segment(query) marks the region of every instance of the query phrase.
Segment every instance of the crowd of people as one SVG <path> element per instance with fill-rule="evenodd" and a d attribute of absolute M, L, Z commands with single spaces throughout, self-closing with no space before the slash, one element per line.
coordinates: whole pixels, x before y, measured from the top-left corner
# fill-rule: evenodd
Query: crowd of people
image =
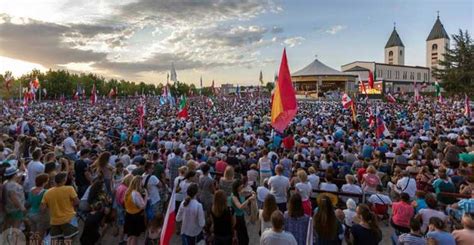
<path fill-rule="evenodd" d="M 85 101 L 46 101 L 31 103 L 27 108 L 4 100 L 0 124 L 0 224 L 3 231 L 13 228 L 22 232 L 29 241 L 58 241 L 76 244 L 108 244 L 105 235 L 110 233 L 121 244 L 159 244 L 165 221 L 171 217 L 175 226 L 175 241 L 179 244 L 255 244 L 251 237 L 259 237 L 260 244 L 375 244 L 390 240 L 395 244 L 474 244 L 474 121 L 463 115 L 462 103 L 451 100 L 441 103 L 429 98 L 415 104 L 409 102 L 395 103 L 368 100 L 357 103 L 357 123 L 339 101 L 302 101 L 298 103 L 298 114 L 283 134 L 272 130 L 269 114 L 269 100 L 262 97 L 218 97 L 212 106 L 204 97 L 196 96 L 188 100 L 189 118 L 177 118 L 177 107 L 171 104 L 163 105 L 158 97 L 146 97 L 144 128 L 139 127 L 137 108 L 141 99 L 99 100 L 94 106 Z M 372 111 L 378 112 L 391 134 L 376 138 L 377 123 L 373 120 Z M 172 195 L 177 216 L 166 216 Z"/>

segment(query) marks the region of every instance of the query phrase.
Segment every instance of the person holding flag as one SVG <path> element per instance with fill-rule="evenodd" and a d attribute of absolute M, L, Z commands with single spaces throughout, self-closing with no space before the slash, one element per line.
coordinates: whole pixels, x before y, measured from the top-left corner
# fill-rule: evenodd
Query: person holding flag
<path fill-rule="evenodd" d="M 287 127 L 291 122 L 295 116 L 297 112 L 297 105 L 296 96 L 292 82 L 287 60 L 286 49 L 284 49 L 283 52 L 280 68 L 278 79 L 278 83 L 275 84 L 275 90 L 272 101 L 271 114 L 271 124 L 274 129 L 282 134 Z"/>

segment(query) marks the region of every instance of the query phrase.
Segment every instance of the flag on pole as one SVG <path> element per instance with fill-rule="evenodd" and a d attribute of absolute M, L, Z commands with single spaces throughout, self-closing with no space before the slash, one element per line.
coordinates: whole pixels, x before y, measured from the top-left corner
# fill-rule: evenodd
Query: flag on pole
<path fill-rule="evenodd" d="M 364 83 L 360 77 L 360 74 L 359 77 L 359 82 L 361 87 L 364 94 L 367 95 L 367 91 Z"/>
<path fill-rule="evenodd" d="M 138 117 L 138 122 L 140 130 L 142 133 L 144 130 L 144 125 L 145 107 L 145 98 L 143 94 L 140 98 L 140 102 L 137 109 L 139 118 Z"/>
<path fill-rule="evenodd" d="M 175 82 L 179 81 L 177 79 L 177 75 L 174 65 L 174 63 L 171 64 L 170 79 L 171 81 Z"/>
<path fill-rule="evenodd" d="M 261 85 L 263 85 L 264 84 L 262 70 L 260 71 L 259 80 Z"/>
<path fill-rule="evenodd" d="M 91 92 L 90 100 L 92 105 L 94 105 L 97 101 L 97 95 L 96 86 L 94 82 Z"/>
<path fill-rule="evenodd" d="M 441 94 L 441 90 L 440 85 L 438 81 L 435 81 L 436 96 L 438 96 L 438 98 Z"/>
<path fill-rule="evenodd" d="M 187 118 L 189 116 L 188 113 L 188 108 L 187 101 L 185 96 L 181 96 L 179 107 L 178 115 L 176 115 L 180 118 Z"/>
<path fill-rule="evenodd" d="M 277 84 L 275 84 L 275 91 L 273 97 L 271 112 L 271 123 L 273 128 L 281 134 L 294 118 L 297 112 L 297 106 L 296 97 L 291 78 L 290 72 L 288 66 L 286 53 L 286 49 L 284 49 L 283 52 Z"/>
<path fill-rule="evenodd" d="M 390 135 L 390 133 L 387 128 L 380 112 L 380 111 L 377 112 L 376 125 L 377 123 L 376 130 L 376 136 L 377 138 L 381 138 L 385 136 L 385 137 Z"/>
<path fill-rule="evenodd" d="M 373 89 L 374 87 L 374 76 L 371 70 L 369 70 L 368 83 L 370 89 Z"/>
<path fill-rule="evenodd" d="M 115 90 L 113 89 L 115 88 L 111 88 L 110 92 L 109 93 L 109 97 L 111 98 L 115 96 L 116 94 Z"/>
<path fill-rule="evenodd" d="M 415 79 L 414 84 L 414 97 L 415 103 L 420 101 L 421 100 L 420 91 L 417 83 Z"/>
<path fill-rule="evenodd" d="M 357 116 L 356 105 L 353 101 L 351 104 L 352 120 L 354 122 L 358 121 L 357 120 Z"/>
<path fill-rule="evenodd" d="M 464 115 L 468 118 L 470 118 L 471 113 L 470 102 L 469 98 L 466 93 L 465 95 L 464 104 Z"/>
<path fill-rule="evenodd" d="M 241 98 L 241 90 L 240 85 L 237 85 L 236 93 L 239 98 Z"/>
<path fill-rule="evenodd" d="M 306 243 L 307 244 L 312 245 L 313 243 L 313 235 L 314 237 L 313 230 L 313 221 L 311 217 L 310 217 L 308 222 L 309 222 L 307 230 Z"/>
<path fill-rule="evenodd" d="M 387 101 L 390 103 L 396 103 L 396 99 L 394 98 L 395 97 L 390 94 L 392 93 L 388 93 L 386 96 Z"/>
<path fill-rule="evenodd" d="M 11 72 L 6 72 L 5 75 L 4 80 L 5 78 L 5 87 L 7 91 L 8 93 L 9 91 L 11 86 L 12 80 L 13 82 L 13 77 Z"/>
<path fill-rule="evenodd" d="M 348 109 L 353 103 L 352 99 L 346 94 L 348 93 L 344 93 L 342 97 L 342 104 L 345 109 Z"/>
<path fill-rule="evenodd" d="M 202 77 L 201 75 L 200 80 L 200 92 L 199 90 L 200 94 L 201 96 L 202 94 L 203 84 Z"/>
<path fill-rule="evenodd" d="M 214 107 L 214 101 L 211 99 L 213 98 L 207 97 L 206 101 L 209 107 L 212 108 Z"/>
<path fill-rule="evenodd" d="M 440 93 L 438 97 L 438 102 L 441 104 L 445 104 L 445 102 L 444 98 L 441 93 Z"/>
<path fill-rule="evenodd" d="M 176 192 L 174 188 L 173 188 L 172 192 L 164 219 L 160 239 L 160 245 L 169 245 L 172 237 L 175 231 L 176 213 L 176 204 L 175 194 Z"/>

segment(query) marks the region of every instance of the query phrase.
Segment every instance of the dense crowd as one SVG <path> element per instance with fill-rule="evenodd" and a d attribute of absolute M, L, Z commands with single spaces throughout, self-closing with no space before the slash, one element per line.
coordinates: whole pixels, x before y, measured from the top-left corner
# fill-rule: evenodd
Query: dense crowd
<path fill-rule="evenodd" d="M 182 244 L 250 244 L 250 232 L 258 233 L 261 244 L 335 244 L 348 243 L 370 245 L 392 240 L 394 244 L 474 244 L 474 122 L 462 114 L 463 103 L 452 100 L 440 103 L 428 98 L 416 104 L 363 101 L 357 104 L 357 122 L 353 122 L 351 112 L 344 109 L 339 101 L 304 101 L 298 103 L 298 114 L 286 131 L 281 134 L 272 130 L 269 115 L 269 100 L 261 97 L 218 97 L 210 105 L 208 99 L 197 96 L 189 99 L 189 118 L 177 118 L 177 108 L 171 104 L 162 105 L 157 97 L 146 97 L 144 128 L 139 128 L 137 108 L 141 99 L 99 100 L 94 106 L 85 101 L 53 101 L 33 102 L 25 108 L 4 100 L 0 123 L 0 201 L 0 224 L 3 231 L 13 228 L 23 231 L 29 241 L 60 241 L 75 244 L 105 244 L 104 235 L 111 232 L 123 244 L 159 244 L 170 196 L 174 196 L 176 211 L 176 234 Z M 373 120 L 376 111 L 391 134 L 378 138 L 375 133 L 378 122 Z M 249 224 L 257 224 L 258 231 L 248 230 Z"/>

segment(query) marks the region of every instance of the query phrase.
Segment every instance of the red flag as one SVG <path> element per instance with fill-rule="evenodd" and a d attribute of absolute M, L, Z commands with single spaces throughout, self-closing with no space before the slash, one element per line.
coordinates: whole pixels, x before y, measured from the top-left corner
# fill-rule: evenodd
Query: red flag
<path fill-rule="evenodd" d="M 344 93 L 342 97 L 342 104 L 345 109 L 348 109 L 353 103 L 352 99 L 345 93 Z"/>
<path fill-rule="evenodd" d="M 181 100 L 180 101 L 178 114 L 178 118 L 187 118 L 189 116 L 188 111 L 188 106 L 187 101 L 185 96 L 182 96 Z"/>
<path fill-rule="evenodd" d="M 92 87 L 90 99 L 92 105 L 94 105 L 97 101 L 96 87 L 94 83 L 93 85 L 93 89 Z"/>
<path fill-rule="evenodd" d="M 373 89 L 374 87 L 374 77 L 372 71 L 369 70 L 368 83 L 370 89 Z"/>
<path fill-rule="evenodd" d="M 388 93 L 386 96 L 387 101 L 391 103 L 396 103 L 396 99 L 390 94 L 392 93 Z"/>
<path fill-rule="evenodd" d="M 5 86 L 7 90 L 8 93 L 10 91 L 11 83 L 13 79 L 13 78 L 10 72 L 7 72 L 5 78 Z"/>
<path fill-rule="evenodd" d="M 469 118 L 470 118 L 471 113 L 470 102 L 469 98 L 466 93 L 465 95 L 464 104 L 464 115 Z"/>
<path fill-rule="evenodd" d="M 114 89 L 115 88 L 111 88 L 111 89 L 109 93 L 109 97 L 111 98 L 116 95 L 116 93 Z"/>
<path fill-rule="evenodd" d="M 165 216 L 160 238 L 160 245 L 169 245 L 175 230 L 176 215 L 175 196 L 175 189 L 173 189 Z"/>
<path fill-rule="evenodd" d="M 278 82 L 275 86 L 275 90 L 272 103 L 271 114 L 271 123 L 273 128 L 279 132 L 283 132 L 286 127 L 288 126 L 295 116 L 297 112 L 297 104 L 296 97 L 291 78 L 290 72 L 288 66 L 286 53 L 286 49 L 284 49 L 278 78 Z"/>
<path fill-rule="evenodd" d="M 145 98 L 142 96 L 140 99 L 140 103 L 137 109 L 138 113 L 138 121 L 140 129 L 142 132 L 144 129 L 144 125 L 145 107 Z"/>

